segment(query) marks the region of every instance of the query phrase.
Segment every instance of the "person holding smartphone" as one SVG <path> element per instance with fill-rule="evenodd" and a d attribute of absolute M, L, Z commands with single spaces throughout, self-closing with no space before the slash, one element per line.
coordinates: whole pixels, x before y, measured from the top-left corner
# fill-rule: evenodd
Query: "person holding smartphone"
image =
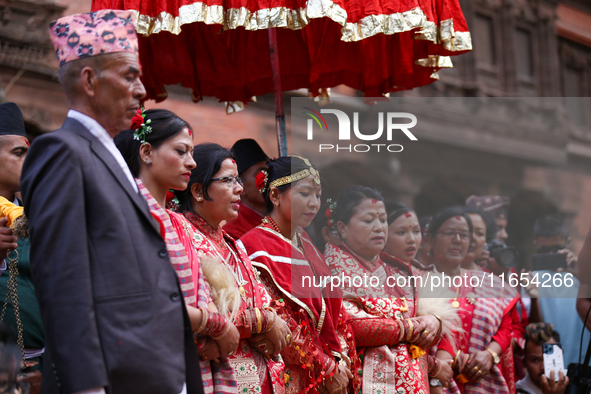
<path fill-rule="evenodd" d="M 551 371 L 547 375 L 544 366 L 543 344 L 556 344 L 560 342 L 560 336 L 558 332 L 554 330 L 552 324 L 544 323 L 531 323 L 526 328 L 526 339 L 524 363 L 528 373 L 524 378 L 516 383 L 516 388 L 518 393 L 531 394 L 561 394 L 565 393 L 569 380 L 562 371 Z M 558 379 L 555 378 L 558 373 Z"/>
<path fill-rule="evenodd" d="M 531 298 L 531 312 L 529 317 L 531 322 L 544 322 L 552 324 L 563 336 L 564 359 L 566 366 L 574 362 L 578 362 L 579 348 L 581 344 L 579 339 L 583 326 L 582 322 L 575 313 L 580 282 L 573 274 L 577 264 L 577 256 L 568 247 L 570 240 L 568 227 L 562 215 L 555 213 L 538 219 L 535 223 L 533 228 L 536 253 L 532 259 L 533 270 L 532 275 L 532 281 L 538 279 L 539 285 L 533 283 L 529 286 L 525 290 Z M 559 286 L 544 284 L 548 278 L 561 277 L 563 284 Z M 586 349 L 589 339 L 589 333 L 585 333 L 582 346 Z M 573 279 L 567 282 L 566 278 Z"/>

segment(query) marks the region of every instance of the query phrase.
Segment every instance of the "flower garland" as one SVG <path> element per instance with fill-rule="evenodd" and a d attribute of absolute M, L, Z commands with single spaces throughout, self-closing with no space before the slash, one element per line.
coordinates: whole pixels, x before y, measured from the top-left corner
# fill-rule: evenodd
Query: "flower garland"
<path fill-rule="evenodd" d="M 145 120 L 146 116 L 144 107 L 142 107 L 137 110 L 137 114 L 133 117 L 131 122 L 130 129 L 134 131 L 134 139 L 139 141 L 143 144 L 147 143 L 145 139 L 147 134 L 149 134 L 153 131 L 150 125 L 152 119 Z"/>

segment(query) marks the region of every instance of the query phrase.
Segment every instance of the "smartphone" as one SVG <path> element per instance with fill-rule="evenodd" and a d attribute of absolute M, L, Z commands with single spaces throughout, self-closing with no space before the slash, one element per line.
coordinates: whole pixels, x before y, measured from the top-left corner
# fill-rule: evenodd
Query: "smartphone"
<path fill-rule="evenodd" d="M 534 271 L 545 270 L 557 271 L 558 267 L 559 268 L 567 269 L 567 264 L 566 260 L 567 254 L 551 253 L 547 253 L 543 254 L 536 254 L 532 255 L 532 263 Z"/>
<path fill-rule="evenodd" d="M 549 380 L 550 378 L 550 372 L 554 369 L 555 381 L 559 381 L 559 371 L 563 371 L 566 376 L 566 372 L 564 369 L 563 351 L 559 343 L 551 343 L 553 344 L 543 343 L 543 350 L 544 373 Z"/>

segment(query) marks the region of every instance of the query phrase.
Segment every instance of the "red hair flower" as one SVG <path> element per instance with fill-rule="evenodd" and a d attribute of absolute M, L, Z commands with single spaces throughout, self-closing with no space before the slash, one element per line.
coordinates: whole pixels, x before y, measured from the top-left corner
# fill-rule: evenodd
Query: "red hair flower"
<path fill-rule="evenodd" d="M 169 190 L 166 195 L 166 208 L 175 212 L 179 210 L 180 208 L 180 203 L 174 192 L 171 190 Z"/>
<path fill-rule="evenodd" d="M 143 107 L 137 110 L 137 114 L 133 117 L 131 122 L 130 129 L 133 130 L 134 139 L 139 141 L 143 144 L 146 143 L 146 135 L 152 133 L 152 128 L 148 125 L 151 123 L 151 119 L 146 120 L 145 109 Z"/>
<path fill-rule="evenodd" d="M 260 193 L 264 193 L 266 189 L 268 179 L 268 175 L 267 171 L 263 170 L 261 170 L 256 176 L 255 180 L 255 184 Z"/>
<path fill-rule="evenodd" d="M 140 128 L 144 122 L 144 119 L 141 114 L 136 114 L 132 119 L 130 129 L 135 131 L 136 130 Z"/>

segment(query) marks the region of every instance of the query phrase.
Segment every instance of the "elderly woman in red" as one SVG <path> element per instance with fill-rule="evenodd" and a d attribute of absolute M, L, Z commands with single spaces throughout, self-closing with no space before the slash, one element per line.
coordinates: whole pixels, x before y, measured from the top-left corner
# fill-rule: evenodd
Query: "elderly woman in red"
<path fill-rule="evenodd" d="M 445 339 L 438 345 L 437 357 L 444 361 L 453 360 L 454 378 L 446 392 L 451 393 L 511 393 L 514 389 L 499 370 L 500 355 L 507 350 L 511 343 L 512 323 L 510 312 L 517 299 L 515 291 L 503 285 L 499 277 L 487 275 L 480 271 L 462 270 L 461 265 L 467 252 L 473 230 L 472 223 L 462 207 L 451 207 L 443 210 L 436 214 L 431 221 L 427 234 L 427 241 L 437 269 L 450 280 L 455 296 L 451 302 L 453 307 L 457 308 L 462 322 L 463 333 L 458 333 L 454 339 L 459 350 L 455 350 L 453 340 Z M 431 393 L 441 391 L 442 387 L 433 387 Z"/>
<path fill-rule="evenodd" d="M 281 352 L 286 364 L 285 385 L 287 393 L 318 393 L 343 394 L 347 392 L 349 385 L 351 358 L 355 351 L 352 336 L 341 319 L 341 291 L 330 292 L 328 287 L 321 290 L 318 280 L 331 275 L 322 257 L 302 228 L 308 227 L 320 208 L 321 185 L 318 173 L 308 160 L 297 156 L 290 156 L 268 161 L 268 171 L 260 172 L 257 178 L 257 186 L 264 195 L 269 213 L 265 218 L 262 225 L 243 235 L 240 240 L 248 253 L 254 265 L 261 273 L 262 279 L 275 301 L 277 310 L 287 320 L 292 332 L 292 344 Z M 263 341 L 262 346 L 267 347 L 271 345 Z"/>
<path fill-rule="evenodd" d="M 411 265 L 380 251 L 384 249 L 388 235 L 388 218 L 382 196 L 377 190 L 362 186 L 354 186 L 340 193 L 331 219 L 343 241 L 341 246 L 329 245 L 325 251 L 326 260 L 335 276 L 345 278 L 342 288 L 350 297 L 344 302 L 352 325 L 356 343 L 363 358 L 362 393 L 392 392 L 412 394 L 429 393 L 427 364 L 420 357 L 425 354 L 423 349 L 427 349 L 439 339 L 442 328 L 442 320 L 436 315 L 417 316 L 417 290 L 411 283 L 399 288 L 394 281 L 400 278 L 405 279 L 412 275 Z M 439 373 L 439 366 L 437 362 L 431 366 L 433 376 Z M 355 285 L 361 278 L 370 278 L 362 285 Z"/>
<path fill-rule="evenodd" d="M 289 343 L 291 334 L 287 325 L 270 306 L 270 298 L 264 287 L 259 281 L 249 259 L 232 238 L 223 231 L 221 223 L 237 217 L 242 189 L 242 182 L 239 176 L 235 159 L 229 150 L 216 144 L 208 143 L 194 146 L 193 157 L 197 165 L 191 172 L 187 190 L 179 196 L 180 209 L 185 217 L 195 227 L 191 231 L 192 241 L 202 260 L 210 262 L 204 265 L 204 273 L 211 287 L 214 300 L 220 310 L 234 316 L 234 322 L 240 333 L 240 341 L 237 351 L 230 356 L 230 363 L 234 367 L 239 393 L 255 392 L 267 394 L 284 392 L 283 377 L 284 364 L 277 357 L 280 351 Z M 273 349 L 263 349 L 252 345 L 261 340 L 268 340 Z M 224 272 L 230 275 L 224 278 Z"/>

